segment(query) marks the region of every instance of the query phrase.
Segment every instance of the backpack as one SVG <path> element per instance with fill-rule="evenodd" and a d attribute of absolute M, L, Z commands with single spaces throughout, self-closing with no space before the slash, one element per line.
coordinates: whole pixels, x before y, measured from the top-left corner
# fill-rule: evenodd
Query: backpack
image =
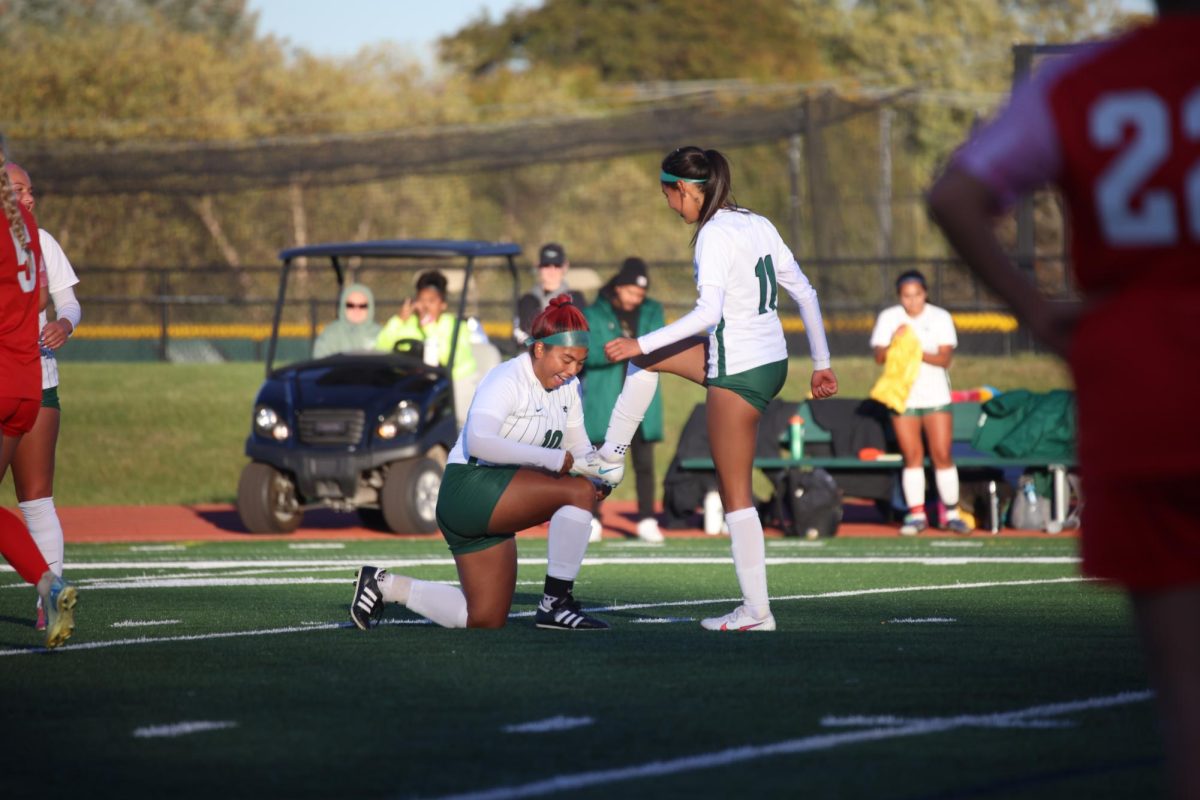
<path fill-rule="evenodd" d="M 812 539 L 835 536 L 843 514 L 841 492 L 834 478 L 824 469 L 804 470 L 790 467 L 774 479 L 775 491 L 770 505 L 771 523 L 778 524 L 786 535 Z"/>
<path fill-rule="evenodd" d="M 1010 510 L 1010 526 L 1016 529 L 1043 531 L 1048 529 L 1051 516 L 1051 498 L 1039 494 L 1032 477 L 1024 474 L 1020 479 Z"/>

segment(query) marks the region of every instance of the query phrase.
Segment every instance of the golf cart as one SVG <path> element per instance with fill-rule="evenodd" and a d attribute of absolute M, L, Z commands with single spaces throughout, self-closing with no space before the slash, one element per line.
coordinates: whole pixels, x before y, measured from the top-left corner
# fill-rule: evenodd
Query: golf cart
<path fill-rule="evenodd" d="M 457 438 L 452 376 L 460 326 L 466 323 L 467 297 L 477 259 L 506 260 L 513 287 L 512 309 L 516 307 L 518 284 L 515 260 L 521 249 L 516 244 L 473 241 L 403 240 L 313 245 L 285 250 L 279 255 L 283 263 L 266 361 L 266 378 L 256 397 L 245 452 L 251 460 L 241 472 L 236 507 L 245 528 L 255 533 L 291 532 L 299 526 L 304 510 L 319 507 L 356 512 L 367 527 L 406 533 L 436 532 L 435 508 L 445 461 Z M 376 274 L 384 270 L 410 277 L 413 263 L 466 261 L 448 366 L 425 364 L 418 342 L 399 342 L 395 352 L 354 352 L 298 361 L 275 369 L 289 278 L 296 260 L 328 259 L 338 282 L 333 298 L 341 295 L 350 259 L 361 259 Z M 401 353 L 401 344 L 413 348 Z"/>

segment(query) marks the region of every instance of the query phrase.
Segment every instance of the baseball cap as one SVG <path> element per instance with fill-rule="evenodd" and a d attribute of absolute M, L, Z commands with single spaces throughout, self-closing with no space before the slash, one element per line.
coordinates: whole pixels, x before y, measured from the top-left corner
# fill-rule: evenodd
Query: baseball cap
<path fill-rule="evenodd" d="M 542 246 L 539 253 L 539 265 L 549 265 L 562 266 L 566 261 L 566 257 L 565 250 L 562 245 L 555 243 L 547 243 Z"/>

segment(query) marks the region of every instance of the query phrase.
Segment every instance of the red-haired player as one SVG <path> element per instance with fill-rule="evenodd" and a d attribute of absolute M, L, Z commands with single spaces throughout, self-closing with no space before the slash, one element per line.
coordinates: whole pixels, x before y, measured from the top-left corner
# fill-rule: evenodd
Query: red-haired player
<path fill-rule="evenodd" d="M 41 370 L 38 322 L 39 313 L 46 301 L 46 280 L 35 220 L 29 212 L 18 206 L 3 158 L 0 152 L 0 203 L 6 223 L 4 232 L 0 234 L 0 479 L 4 477 L 22 435 L 32 429 L 41 405 Z M 48 615 L 45 644 L 51 649 L 68 639 L 74 628 L 73 608 L 76 602 L 76 589 L 51 571 L 25 526 L 7 510 L 0 509 L 0 553 L 24 580 L 36 586 Z"/>
<path fill-rule="evenodd" d="M 932 213 L 969 265 L 1051 349 L 1069 359 L 1077 392 L 1080 464 L 1086 497 L 1081 538 L 1084 573 L 1122 584 L 1129 592 L 1157 692 L 1175 797 L 1200 799 L 1200 526 L 1193 501 L 1200 472 L 1200 427 L 1194 423 L 1200 382 L 1194 367 L 1200 336 L 1194 315 L 1200 306 L 1200 35 L 1200 2 L 1159 0 L 1159 21 L 1045 68 L 1014 93 L 1009 109 L 966 144 L 930 192 Z M 992 215 L 1005 203 L 1048 182 L 1061 188 L 1071 219 L 1072 261 L 1083 304 L 1051 304 L 1011 262 L 994 235 Z M 1129 425 L 1129 412 L 1141 400 L 1147 400 L 1145 425 Z"/>
<path fill-rule="evenodd" d="M 600 491 L 589 479 L 570 475 L 576 460 L 582 460 L 592 449 L 585 431 L 578 377 L 588 354 L 588 322 L 566 295 L 559 295 L 534 320 L 526 352 L 492 369 L 478 388 L 458 440 L 450 455 L 438 497 L 437 520 L 456 562 L 461 588 L 414 579 L 372 566 L 361 567 L 350 612 L 355 625 L 364 630 L 380 618 L 384 602 L 397 602 L 445 627 L 503 627 L 510 610 L 517 576 L 516 532 L 549 521 L 548 564 L 544 595 L 536 610 L 537 627 L 570 630 L 607 629 L 608 624 L 583 612 L 571 591 L 584 556 Z"/>

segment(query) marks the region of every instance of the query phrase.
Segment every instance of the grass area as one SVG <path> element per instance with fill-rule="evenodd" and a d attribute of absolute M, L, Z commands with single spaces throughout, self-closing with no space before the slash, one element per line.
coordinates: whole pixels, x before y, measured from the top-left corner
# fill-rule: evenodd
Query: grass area
<path fill-rule="evenodd" d="M 1078 580 L 1072 540 L 770 540 L 770 583 L 779 630 L 771 634 L 713 634 L 698 629 L 697 618 L 727 611 L 737 591 L 726 540 L 676 539 L 661 547 L 607 541 L 591 548 L 576 591 L 583 603 L 614 624 L 609 632 L 571 634 L 535 630 L 529 620 L 544 575 L 545 539 L 523 539 L 514 620 L 501 632 L 450 631 L 425 625 L 407 610 L 391 606 L 383 626 L 363 634 L 346 618 L 354 568 L 364 562 L 397 565 L 422 580 L 454 580 L 443 544 L 426 536 L 381 542 L 262 541 L 160 545 L 70 545 L 67 568 L 81 591 L 77 634 L 62 650 L 40 656 L 32 627 L 33 591 L 10 572 L 0 572 L 0 660 L 11 741 L 33 742 L 4 768 L 6 797 L 79 796 L 133 791 L 140 796 L 302 798 L 518 797 L 569 794 L 574 797 L 940 798 L 944 797 L 1137 798 L 1162 795 L 1161 757 L 1137 643 L 1121 595 Z M 209 722 L 209 729 L 170 737 L 168 725 Z M 517 726 L 556 721 L 564 729 L 545 733 Z"/>
<path fill-rule="evenodd" d="M 166 504 L 233 501 L 239 474 L 246 461 L 242 448 L 249 429 L 253 400 L 263 376 L 262 365 L 243 363 L 219 364 L 75 363 L 61 365 L 63 415 L 58 454 L 55 494 L 59 505 L 128 504 Z M 1014 357 L 959 357 L 951 370 L 957 387 L 970 387 L 988 384 L 1004 389 L 1025 388 L 1039 391 L 1069 386 L 1069 377 L 1059 362 L 1048 357 L 1022 356 Z M 672 458 L 682 426 L 696 403 L 704 401 L 703 389 L 673 376 L 663 377 L 666 421 L 664 442 L 656 448 L 656 462 L 660 478 Z M 866 357 L 836 360 L 842 396 L 866 396 L 880 369 Z M 806 359 L 794 359 L 782 398 L 804 398 L 811 367 Z M 615 491 L 615 499 L 632 499 L 635 493 L 632 479 Z"/>

